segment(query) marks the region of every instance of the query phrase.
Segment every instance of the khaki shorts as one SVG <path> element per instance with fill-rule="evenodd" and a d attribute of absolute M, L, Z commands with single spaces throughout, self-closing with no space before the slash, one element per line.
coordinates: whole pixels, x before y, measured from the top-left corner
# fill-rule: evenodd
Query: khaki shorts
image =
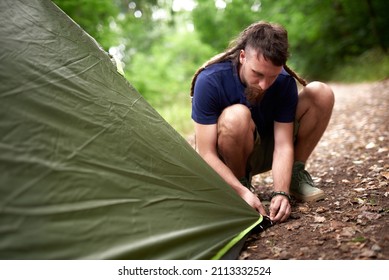
<path fill-rule="evenodd" d="M 266 137 L 261 138 L 257 130 L 256 129 L 256 133 L 253 151 L 249 157 L 247 164 L 247 174 L 251 181 L 251 177 L 257 174 L 269 171 L 272 167 L 274 146 L 274 133 L 272 133 Z M 296 138 L 299 127 L 299 122 L 296 120 L 294 123 L 294 141 Z"/>

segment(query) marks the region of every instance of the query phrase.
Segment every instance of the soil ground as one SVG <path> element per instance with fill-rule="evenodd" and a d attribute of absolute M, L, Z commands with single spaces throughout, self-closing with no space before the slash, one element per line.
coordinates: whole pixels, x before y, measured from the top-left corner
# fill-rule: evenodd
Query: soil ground
<path fill-rule="evenodd" d="M 334 91 L 336 100 L 332 118 L 326 131 L 308 162 L 306 167 L 319 187 L 325 191 L 326 199 L 317 202 L 305 203 L 293 199 L 291 216 L 286 222 L 272 226 L 263 232 L 249 236 L 240 255 L 240 259 L 310 259 L 343 260 L 366 259 L 389 259 L 389 79 L 381 82 L 344 85 L 346 84 L 331 84 Z M 272 178 L 270 172 L 254 177 L 253 183 L 262 201 L 268 200 L 272 189 Z"/>

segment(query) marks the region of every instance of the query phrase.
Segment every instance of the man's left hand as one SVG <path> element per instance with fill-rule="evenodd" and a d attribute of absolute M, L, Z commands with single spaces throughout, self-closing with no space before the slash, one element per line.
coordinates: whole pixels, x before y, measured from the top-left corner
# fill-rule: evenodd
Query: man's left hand
<path fill-rule="evenodd" d="M 272 198 L 270 206 L 270 219 L 274 222 L 283 222 L 287 220 L 291 213 L 291 206 L 287 197 L 281 195 L 277 195 Z"/>

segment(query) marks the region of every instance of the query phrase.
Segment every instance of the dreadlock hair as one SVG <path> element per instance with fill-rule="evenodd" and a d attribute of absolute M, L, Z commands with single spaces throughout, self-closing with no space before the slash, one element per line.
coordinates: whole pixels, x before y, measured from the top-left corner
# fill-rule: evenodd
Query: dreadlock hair
<path fill-rule="evenodd" d="M 202 65 L 195 73 L 192 79 L 191 85 L 190 96 L 193 96 L 195 83 L 198 76 L 207 66 L 225 61 L 232 61 L 235 65 L 239 65 L 239 59 L 240 51 L 249 47 L 257 51 L 257 55 L 262 54 L 264 58 L 271 61 L 275 66 L 283 66 L 284 69 L 302 85 L 306 86 L 307 82 L 287 66 L 286 62 L 289 57 L 287 31 L 280 25 L 261 21 L 252 24 L 242 31 L 238 37 L 230 43 L 228 48 L 223 52 L 213 57 Z"/>

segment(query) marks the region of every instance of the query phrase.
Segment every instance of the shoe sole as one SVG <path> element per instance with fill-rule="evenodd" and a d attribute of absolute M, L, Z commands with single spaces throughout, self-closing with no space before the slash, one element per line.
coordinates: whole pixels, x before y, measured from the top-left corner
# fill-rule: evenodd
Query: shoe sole
<path fill-rule="evenodd" d="M 309 196 L 305 196 L 297 193 L 291 192 L 291 196 L 292 194 L 295 198 L 304 202 L 315 202 L 321 200 L 325 198 L 325 193 L 323 192 L 315 194 Z"/>

